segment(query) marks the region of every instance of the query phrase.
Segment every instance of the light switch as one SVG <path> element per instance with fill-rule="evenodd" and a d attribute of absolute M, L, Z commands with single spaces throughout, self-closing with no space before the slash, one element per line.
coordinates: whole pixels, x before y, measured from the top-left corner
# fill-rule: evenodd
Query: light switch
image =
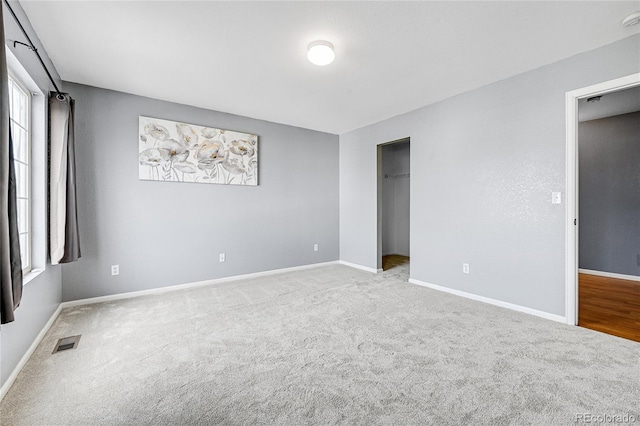
<path fill-rule="evenodd" d="M 562 202 L 561 192 L 552 192 L 552 204 L 561 204 Z"/>

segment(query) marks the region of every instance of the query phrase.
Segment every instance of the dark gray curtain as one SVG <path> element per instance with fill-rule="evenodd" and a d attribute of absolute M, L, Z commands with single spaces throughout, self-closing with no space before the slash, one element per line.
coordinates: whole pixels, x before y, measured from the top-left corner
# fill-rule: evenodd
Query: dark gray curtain
<path fill-rule="evenodd" d="M 22 269 L 20 253 L 17 217 L 16 186 L 13 159 L 13 151 L 10 128 L 8 85 L 8 74 L 6 64 L 3 17 L 2 5 L 0 5 L 0 77 L 1 81 L 0 118 L 0 311 L 1 323 L 5 324 L 14 321 L 14 311 L 19 306 L 22 294 Z"/>
<path fill-rule="evenodd" d="M 52 264 L 67 263 L 78 260 L 81 256 L 77 217 L 76 186 L 75 146 L 74 127 L 75 101 L 68 95 L 51 93 L 49 99 L 49 127 L 50 169 L 50 251 Z"/>

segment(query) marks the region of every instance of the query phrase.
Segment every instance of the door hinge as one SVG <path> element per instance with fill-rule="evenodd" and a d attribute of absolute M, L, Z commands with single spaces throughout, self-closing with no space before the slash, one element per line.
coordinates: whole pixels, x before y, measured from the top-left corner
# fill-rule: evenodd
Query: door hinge
<path fill-rule="evenodd" d="M 577 225 L 577 218 L 574 218 L 574 225 Z"/>

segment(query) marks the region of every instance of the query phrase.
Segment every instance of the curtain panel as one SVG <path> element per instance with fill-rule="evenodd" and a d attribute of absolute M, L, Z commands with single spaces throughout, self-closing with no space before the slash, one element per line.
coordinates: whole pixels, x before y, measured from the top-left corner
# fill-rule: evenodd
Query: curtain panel
<path fill-rule="evenodd" d="M 21 263 L 17 216 L 16 185 L 13 157 L 13 150 L 10 127 L 10 115 L 8 90 L 8 73 L 6 63 L 4 32 L 3 9 L 0 4 L 0 117 L 0 318 L 0 323 L 5 324 L 15 320 L 14 311 L 19 306 L 22 295 L 22 267 Z"/>
<path fill-rule="evenodd" d="M 78 260 L 81 256 L 77 217 L 75 147 L 74 126 L 75 101 L 68 95 L 51 93 L 49 99 L 49 138 L 50 160 L 50 256 L 52 264 L 66 263 Z"/>

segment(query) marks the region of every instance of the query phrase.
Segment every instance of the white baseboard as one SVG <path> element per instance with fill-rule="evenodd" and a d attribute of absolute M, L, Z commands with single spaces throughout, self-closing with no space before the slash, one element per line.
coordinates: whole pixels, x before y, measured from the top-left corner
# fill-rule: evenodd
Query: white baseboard
<path fill-rule="evenodd" d="M 62 309 L 62 305 L 59 305 L 42 329 L 36 337 L 33 342 L 22 357 L 0 389 L 0 401 L 3 399 L 15 381 L 19 373 L 26 364 L 52 325 L 59 315 Z"/>
<path fill-rule="evenodd" d="M 340 260 L 339 263 L 340 264 L 354 268 L 373 273 L 380 273 L 384 271 L 381 269 L 376 269 L 349 262 L 344 261 Z"/>
<path fill-rule="evenodd" d="M 600 271 L 591 270 L 579 268 L 581 269 L 578 269 L 579 273 L 583 273 L 586 274 L 606 277 L 619 279 L 633 281 L 640 281 L 640 276 L 629 275 Z"/>
<path fill-rule="evenodd" d="M 64 302 L 61 304 L 62 308 L 72 307 L 105 302 L 109 301 L 125 299 L 149 295 L 154 295 L 186 289 L 212 285 L 245 279 L 260 277 L 288 272 L 315 268 L 325 266 L 338 264 L 338 261 L 326 262 L 306 265 L 252 273 L 196 282 L 144 290 L 82 299 Z"/>
<path fill-rule="evenodd" d="M 562 316 L 510 303 L 494 299 L 441 286 L 421 281 L 416 279 L 410 278 L 409 281 L 410 283 L 445 292 L 473 300 L 482 302 L 505 308 L 516 311 L 533 315 L 558 322 L 565 323 L 566 325 L 566 318 Z"/>

